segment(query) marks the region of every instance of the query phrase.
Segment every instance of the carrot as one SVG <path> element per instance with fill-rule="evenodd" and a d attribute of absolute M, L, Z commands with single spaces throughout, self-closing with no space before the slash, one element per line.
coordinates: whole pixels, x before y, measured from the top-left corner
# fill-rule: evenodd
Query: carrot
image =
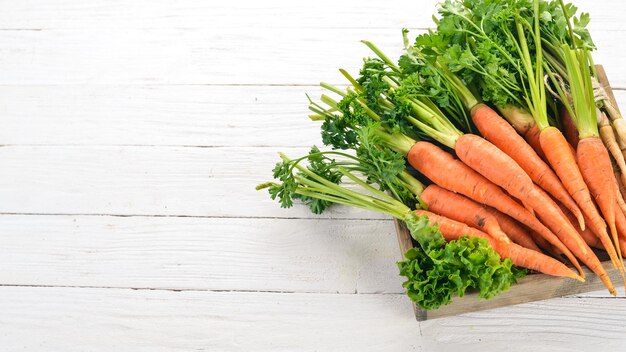
<path fill-rule="evenodd" d="M 566 139 L 573 148 L 577 147 L 579 140 L 579 134 L 577 129 L 567 109 L 562 107 L 560 110 L 560 116 L 563 126 L 564 131 L 563 132 Z"/>
<path fill-rule="evenodd" d="M 555 173 L 550 168 L 537 154 L 533 149 L 522 137 L 517 134 L 512 126 L 508 123 L 495 111 L 485 104 L 478 104 L 471 112 L 472 119 L 478 129 L 484 137 L 513 159 L 530 177 L 532 181 L 550 194 L 559 201 L 566 206 L 566 208 L 576 216 L 579 225 L 583 230 L 585 226 L 582 213 Z"/>
<path fill-rule="evenodd" d="M 547 160 L 539 142 L 539 135 L 540 131 L 533 116 L 525 110 L 511 105 L 500 107 L 497 108 L 502 114 L 502 115 L 517 132 L 524 137 L 527 142 L 541 159 L 545 161 Z"/>
<path fill-rule="evenodd" d="M 622 199 L 624 200 L 626 195 L 626 188 L 625 184 L 622 180 L 622 179 L 623 175 L 619 175 L 622 176 L 622 177 L 618 177 L 616 174 L 616 179 L 618 182 L 618 188 Z M 618 173 L 617 171 L 616 173 Z"/>
<path fill-rule="evenodd" d="M 620 250 L 623 252 L 626 252 L 626 239 L 620 238 L 619 239 Z"/>
<path fill-rule="evenodd" d="M 607 242 L 604 236 L 605 230 L 604 222 L 593 203 L 590 193 L 596 198 L 598 205 L 608 224 L 619 259 L 619 268 L 624 267 L 619 246 L 615 222 L 615 206 L 616 200 L 610 159 L 607 151 L 599 137 L 598 126 L 598 119 L 590 68 L 593 64 L 588 49 L 584 48 L 572 48 L 566 44 L 562 44 L 560 55 L 565 65 L 569 87 L 569 94 L 559 87 L 558 81 L 553 73 L 549 72 L 549 76 L 557 86 L 559 96 L 577 129 L 579 137 L 575 158 L 561 132 L 554 127 L 549 126 L 546 119 L 542 121 L 540 139 L 541 145 L 550 163 L 563 183 L 579 206 L 585 216 L 591 220 L 592 224 L 588 224 L 595 233 L 600 235 L 601 242 L 606 246 Z M 617 261 L 613 255 L 612 260 Z"/>
<path fill-rule="evenodd" d="M 496 219 L 500 227 L 509 237 L 512 241 L 526 248 L 538 251 L 542 251 L 535 242 L 535 240 L 528 234 L 528 230 L 508 216 L 491 207 L 485 207 L 487 211 Z M 547 248 L 550 248 L 550 245 L 543 237 L 539 236 L 538 237 Z"/>
<path fill-rule="evenodd" d="M 604 236 L 603 243 L 607 243 L 606 238 L 608 234 L 606 231 L 606 224 L 598 212 L 594 204 L 586 183 L 576 161 L 576 158 L 571 147 L 565 139 L 562 133 L 554 127 L 546 127 L 540 135 L 542 147 L 546 153 L 547 158 L 568 191 L 577 203 L 587 219 L 586 223 L 602 240 Z M 581 145 L 579 142 L 577 153 L 586 153 L 586 145 L 580 151 Z M 590 162 L 593 163 L 593 160 L 583 160 L 584 163 Z"/>
<path fill-rule="evenodd" d="M 594 248 L 602 249 L 605 250 L 604 246 L 600 240 L 596 235 L 592 233 L 590 229 L 586 229 L 585 231 L 581 231 L 581 235 L 585 241 L 588 245 Z"/>
<path fill-rule="evenodd" d="M 615 198 L 616 198 L 616 202 L 618 207 L 622 212 L 626 214 L 626 203 L 623 198 L 622 195 L 619 184 L 620 184 L 618 176 L 619 172 L 620 171 L 615 171 L 615 180 L 614 178 L 615 187 L 617 190 Z"/>
<path fill-rule="evenodd" d="M 431 143 L 421 141 L 414 144 L 407 155 L 407 160 L 411 166 L 438 185 L 450 191 L 460 193 L 477 202 L 494 208 L 510 216 L 538 233 L 556 248 L 563 252 L 583 276 L 584 272 L 577 259 L 567 247 L 562 243 L 560 239 L 527 211 L 524 207 L 519 204 L 497 186 L 448 153 Z"/>
<path fill-rule="evenodd" d="M 503 231 L 495 217 L 479 204 L 463 196 L 444 189 L 436 185 L 430 185 L 421 193 L 421 198 L 427 206 L 429 211 L 434 213 L 465 224 L 472 227 L 479 229 L 487 233 L 495 239 L 500 241 L 507 242 L 511 241 Z"/>
<path fill-rule="evenodd" d="M 540 141 L 540 137 L 541 131 L 535 123 L 524 135 L 524 137 L 527 142 L 544 161 L 548 160 L 546 155 L 543 149 Z"/>
<path fill-rule="evenodd" d="M 483 138 L 473 135 L 465 134 L 457 140 L 455 149 L 460 159 L 466 164 L 489 180 L 502 187 L 513 196 L 529 204 L 537 213 L 542 221 L 574 254 L 591 268 L 598 270 L 597 274 L 602 277 L 608 284 L 610 280 L 606 272 L 595 255 L 562 213 L 556 204 L 544 193 L 539 190 L 525 172 L 509 157 Z M 606 287 L 612 289 L 612 284 Z"/>
<path fill-rule="evenodd" d="M 626 240 L 626 215 L 620 210 L 616 212 L 616 225 L 618 233 L 618 237 Z"/>
<path fill-rule="evenodd" d="M 598 110 L 596 116 L 597 114 L 598 129 L 600 137 L 604 145 L 609 152 L 615 162 L 619 168 L 620 172 L 619 175 L 623 177 L 626 172 L 626 163 L 623 155 L 611 125 L 608 118 L 605 114 Z"/>
<path fill-rule="evenodd" d="M 537 251 L 530 250 L 513 243 L 508 243 L 497 241 L 493 239 L 483 232 L 459 222 L 437 215 L 427 211 L 417 210 L 416 215 L 426 215 L 432 225 L 437 224 L 442 234 L 447 241 L 454 240 L 466 235 L 472 237 L 485 238 L 496 252 L 503 258 L 510 258 L 514 265 L 541 272 L 548 275 L 572 278 L 581 281 L 585 280 L 568 268 L 562 263 Z"/>
<path fill-rule="evenodd" d="M 618 238 L 615 221 L 615 217 L 616 195 L 618 191 L 615 185 L 609 154 L 599 138 L 595 137 L 589 137 L 580 140 L 577 150 L 577 159 L 581 174 L 591 193 L 595 199 L 610 229 L 617 252 L 621 262 L 621 252 L 619 248 Z"/>
<path fill-rule="evenodd" d="M 602 245 L 599 247 L 595 246 L 596 240 L 593 247 L 604 249 L 608 253 L 612 263 L 615 268 L 619 268 L 618 256 L 614 246 L 610 239 L 608 235 L 604 235 L 595 233 L 591 228 L 587 228 L 584 230 L 577 229 L 579 233 L 588 245 L 592 246 L 587 238 L 590 236 L 597 238 L 597 242 Z M 566 209 L 562 209 L 573 225 L 576 221 L 573 215 L 566 211 Z"/>
<path fill-rule="evenodd" d="M 548 242 L 545 238 L 540 235 L 535 231 L 531 230 L 528 230 L 529 235 L 534 242 L 544 251 L 552 255 L 556 258 L 560 258 L 563 253 L 560 251 L 555 247 Z"/>

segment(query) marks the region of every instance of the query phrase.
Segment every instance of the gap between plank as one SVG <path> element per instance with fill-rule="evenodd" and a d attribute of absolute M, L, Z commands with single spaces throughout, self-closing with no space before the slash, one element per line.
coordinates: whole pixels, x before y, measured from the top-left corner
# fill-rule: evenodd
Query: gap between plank
<path fill-rule="evenodd" d="M 133 217 L 156 218 L 189 218 L 212 219 L 260 219 L 283 220 L 344 220 L 367 221 L 392 221 L 392 219 L 380 218 L 372 218 L 336 217 L 332 218 L 326 217 L 306 217 L 256 216 L 222 216 L 200 215 L 153 214 L 109 214 L 87 213 L 53 213 L 19 212 L 0 212 L 0 216 L 66 216 L 70 217 L 74 216 L 89 217 L 115 217 L 128 218 Z"/>
<path fill-rule="evenodd" d="M 406 293 L 382 292 L 366 292 L 360 293 L 356 290 L 353 292 L 331 292 L 309 291 L 292 291 L 270 290 L 245 290 L 209 289 L 181 288 L 177 289 L 173 288 L 157 288 L 135 287 L 113 286 L 76 285 L 61 285 L 29 284 L 0 284 L 0 290 L 4 287 L 12 288 L 14 287 L 35 288 L 58 288 L 81 289 L 102 289 L 119 290 L 142 291 L 186 292 L 228 293 L 252 293 L 275 294 L 312 294 L 335 295 L 374 295 L 397 296 L 406 296 Z M 626 297 L 593 297 L 578 295 L 560 297 L 558 298 L 575 299 L 626 299 Z"/>
<path fill-rule="evenodd" d="M 3 287 L 16 287 L 39 288 L 64 288 L 87 289 L 113 289 L 139 291 L 158 291 L 181 292 L 205 292 L 228 293 L 257 293 L 280 294 L 325 294 L 348 295 L 405 295 L 405 293 L 383 292 L 359 292 L 356 290 L 353 292 L 334 292 L 312 291 L 300 291 L 278 290 L 239 290 L 217 289 L 185 288 L 162 288 L 140 287 L 110 286 L 80 285 L 56 285 L 34 284 L 0 284 L 0 289 Z"/>

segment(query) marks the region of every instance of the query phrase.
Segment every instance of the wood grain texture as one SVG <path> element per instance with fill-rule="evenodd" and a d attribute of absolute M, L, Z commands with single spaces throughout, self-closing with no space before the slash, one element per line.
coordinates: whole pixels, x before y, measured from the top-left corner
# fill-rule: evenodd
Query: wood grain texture
<path fill-rule="evenodd" d="M 44 288 L 1 287 L 0 292 L 1 325 L 0 343 L 5 351 L 29 350 L 70 352 L 77 351 L 291 351 L 421 351 L 419 328 L 411 315 L 408 299 L 402 295 L 274 294 L 268 293 L 204 292 L 182 292 L 139 290 Z"/>
<path fill-rule="evenodd" d="M 266 190 L 257 191 L 253 188 L 260 183 L 272 180 L 272 169 L 279 159 L 276 148 L 196 148 L 174 147 L 18 147 L 0 147 L 0 163 L 4 169 L 0 176 L 0 199 L 10 199 L 10 202 L 0 202 L 0 213 L 83 214 L 143 215 L 225 217 L 326 218 L 386 219 L 383 215 L 347 207 L 334 207 L 321 215 L 312 214 L 305 206 L 299 205 L 289 209 L 280 209 L 279 203 L 270 199 Z M 280 148 L 283 152 L 292 157 L 305 155 L 309 148 Z"/>
<path fill-rule="evenodd" d="M 510 349 L 524 351 L 586 351 L 600 345 L 617 351 L 623 347 L 624 299 L 607 299 L 603 291 L 543 302 L 431 321 L 420 325 L 413 320 L 409 302 L 400 289 L 393 262 L 399 257 L 390 220 L 359 211 L 335 210 L 318 220 L 303 208 L 281 210 L 262 193 L 252 191 L 254 184 L 268 179 L 278 149 L 298 155 L 319 138 L 307 120 L 304 93 L 319 94 L 318 81 L 345 82 L 336 71 L 340 66 L 356 73 L 361 57 L 372 55 L 358 40 L 369 38 L 391 55 L 401 52 L 400 27 L 427 28 L 436 0 L 371 2 L 321 0 L 314 4 L 283 0 L 255 5 L 247 1 L 124 1 L 26 0 L 3 3 L 0 19 L 0 200 L 2 243 L 0 247 L 0 344 L 3 350 L 90 351 L 250 351 L 348 351 L 405 351 Z M 600 50 L 594 59 L 605 64 L 614 86 L 625 87 L 623 31 L 626 8 L 619 0 L 594 1 L 582 0 L 575 2 L 592 15 L 592 32 Z M 234 291 L 299 291 L 304 293 L 229 292 Z M 24 212 L 50 215 L 5 215 Z M 97 216 L 108 212 L 122 217 Z M 142 288 L 117 290 L 114 286 Z M 180 292 L 153 289 L 185 289 Z M 618 92 L 618 102 L 626 93 Z"/>
<path fill-rule="evenodd" d="M 423 346 L 425 350 L 448 351 L 484 351 L 501 350 L 527 352 L 538 351 L 574 351 L 615 350 L 623 349 L 623 337 L 626 332 L 626 299 L 572 299 L 560 298 L 547 301 L 535 302 L 481 312 L 469 313 L 456 317 L 443 318 L 419 323 L 424 339 Z"/>
<path fill-rule="evenodd" d="M 321 145 L 319 122 L 312 122 L 307 117 L 309 113 L 305 93 L 316 99 L 323 91 L 317 87 L 285 86 L 161 86 L 99 86 L 61 86 L 0 86 L 0 109 L 2 113 L 2 127 L 0 131 L 0 145 L 113 145 L 174 146 L 273 147 L 277 150 L 283 147 L 308 147 L 315 144 Z M 616 90 L 615 94 L 619 105 L 626 105 L 626 91 Z"/>
<path fill-rule="evenodd" d="M 307 117 L 309 113 L 306 93 L 317 100 L 323 90 L 317 87 L 287 86 L 172 86 L 69 85 L 65 86 L 0 86 L 0 105 L 3 127 L 0 131 L 0 145 L 101 145 L 222 146 L 307 146 L 320 143 L 320 122 L 313 122 Z"/>
<path fill-rule="evenodd" d="M 3 235 L 0 257 L 0 283 L 10 285 L 80 286 L 197 290 L 354 293 L 404 293 L 395 262 L 401 259 L 391 221 L 333 220 L 305 220 L 301 221 L 269 219 L 179 218 L 86 216 L 0 216 L 0 231 Z"/>
<path fill-rule="evenodd" d="M 137 29 L 113 28 L 105 31 L 96 29 L 73 30 L 69 29 L 30 31 L 0 31 L 0 49 L 1 65 L 0 85 L 55 85 L 78 84 L 85 85 L 114 84 L 155 84 L 266 85 L 270 84 L 287 85 L 315 85 L 322 81 L 341 84 L 344 80 L 337 70 L 342 67 L 353 73 L 359 72 L 362 57 L 374 55 L 359 40 L 367 39 L 375 43 L 389 56 L 396 58 L 402 53 L 403 44 L 400 29 L 382 28 L 364 29 L 340 28 L 304 28 L 294 31 L 277 28 L 258 28 L 236 27 L 227 31 L 203 27 L 191 29 L 185 28 L 161 28 Z M 626 71 L 620 56 L 625 46 L 612 38 L 623 36 L 626 31 L 595 30 L 593 39 L 600 50 L 593 55 L 596 62 L 602 62 L 615 87 L 626 88 Z M 413 31 L 412 36 L 421 32 Z"/>
<path fill-rule="evenodd" d="M 222 351 L 418 351 L 474 351 L 499 350 L 506 346 L 506 351 L 589 351 L 598 346 L 608 350 L 621 350 L 626 326 L 626 300 L 582 299 L 556 299 L 549 302 L 534 303 L 418 323 L 413 320 L 407 297 L 400 295 L 275 294 L 267 293 L 203 292 L 183 292 L 139 290 L 1 287 L 0 292 L 1 325 L 0 344 L 8 350 L 82 351 L 86 350 L 147 351 L 182 351 L 199 350 Z"/>
<path fill-rule="evenodd" d="M 211 28 L 166 28 L 137 29 L 115 28 L 106 30 L 92 29 L 76 30 L 68 29 L 33 31 L 0 31 L 0 58 L 2 56 L 0 85 L 58 85 L 75 84 L 88 85 L 111 84 L 184 84 L 237 85 L 246 84 L 265 85 L 272 84 L 291 85 L 298 84 L 317 85 L 320 81 L 345 82 L 338 69 L 342 67 L 357 73 L 363 56 L 371 56 L 371 51 L 359 41 L 366 38 L 376 43 L 391 56 L 399 56 L 402 50 L 401 28 L 385 28 L 368 30 L 345 28 L 302 28 L 295 31 L 278 28 L 261 28 L 237 27 L 227 30 Z"/>
<path fill-rule="evenodd" d="M 63 0 L 55 0 L 42 3 L 35 0 L 28 0 L 5 4 L 6 10 L 0 14 L 0 28 L 19 29 L 76 29 L 95 28 L 99 29 L 118 28 L 214 28 L 227 30 L 231 28 L 242 27 L 252 30 L 260 28 L 283 28 L 298 29 L 310 27 L 317 28 L 387 28 L 398 29 L 420 25 L 425 27 L 431 23 L 431 11 L 424 11 L 428 9 L 434 11 L 437 0 L 423 0 L 412 2 L 393 0 L 382 2 L 366 2 L 355 0 L 345 0 L 340 3 L 330 0 L 318 0 L 313 7 L 311 3 L 285 0 L 276 0 L 269 3 L 252 3 L 246 0 L 237 0 L 216 3 L 199 0 L 183 0 L 174 2 L 163 0 L 153 1 L 147 0 L 128 2 L 120 0 L 93 2 L 82 2 Z"/>

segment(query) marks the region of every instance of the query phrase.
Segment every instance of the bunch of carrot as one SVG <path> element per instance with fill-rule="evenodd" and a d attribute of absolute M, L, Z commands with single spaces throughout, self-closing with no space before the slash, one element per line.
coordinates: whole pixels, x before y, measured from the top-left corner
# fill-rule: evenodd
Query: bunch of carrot
<path fill-rule="evenodd" d="M 585 281 L 582 263 L 598 276 L 613 296 L 617 293 L 604 267 L 591 247 L 604 249 L 624 279 L 623 253 L 626 249 L 626 125 L 615 104 L 598 81 L 599 76 L 591 56 L 594 46 L 586 27 L 589 21 L 588 14 L 576 16 L 577 8 L 560 0 L 547 1 L 533 0 L 448 0 L 440 5 L 437 30 L 421 35 L 410 45 L 404 30 L 405 53 L 396 63 L 370 42 L 364 42 L 377 56 L 366 60 L 359 76 L 354 78 L 344 70 L 340 70 L 350 84 L 346 90 L 322 83 L 322 87 L 337 95 L 339 100 L 323 94 L 320 103 L 311 101 L 312 119 L 323 121 L 321 136 L 325 145 L 348 152 L 313 150 L 308 156 L 294 161 L 285 157 L 273 175 L 283 183 L 265 184 L 274 198 L 280 198 L 283 206 L 291 206 L 291 198 L 300 198 L 318 213 L 333 202 L 382 212 L 411 222 L 414 216 L 425 217 L 448 242 L 467 236 L 481 239 L 503 258 L 509 258 L 514 265 L 551 275 Z M 355 193 L 338 186 L 344 176 L 364 187 L 367 193 Z M 413 233 L 421 248 L 428 253 L 428 240 Z M 298 166 L 302 160 L 309 160 L 309 169 Z M 302 172 L 295 176 L 291 173 L 297 166 Z M 329 159 L 330 154 L 342 160 Z"/>

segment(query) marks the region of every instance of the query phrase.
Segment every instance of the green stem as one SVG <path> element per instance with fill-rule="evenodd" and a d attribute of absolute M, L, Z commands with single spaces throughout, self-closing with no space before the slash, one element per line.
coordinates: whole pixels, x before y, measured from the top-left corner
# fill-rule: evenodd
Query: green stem
<path fill-rule="evenodd" d="M 363 91 L 363 87 L 345 70 L 343 69 L 339 69 L 340 73 L 348 80 L 357 91 L 361 92 Z"/>
<path fill-rule="evenodd" d="M 324 82 L 322 82 L 321 81 L 320 86 L 337 94 L 343 97 L 346 97 L 347 95 L 346 93 L 342 91 L 338 88 L 334 86 Z"/>
<path fill-rule="evenodd" d="M 291 164 L 291 169 L 295 168 L 308 177 L 296 175 L 295 179 L 297 183 L 307 187 L 302 187 L 296 188 L 296 193 L 351 206 L 362 208 L 384 213 L 401 219 L 411 211 L 408 207 L 384 193 L 376 189 L 359 179 L 344 168 L 338 168 L 337 170 L 368 191 L 374 193 L 377 197 L 367 195 L 348 189 L 330 181 L 318 175 L 299 163 L 304 159 L 309 157 L 307 156 L 292 160 L 285 155 L 279 152 L 280 157 L 286 162 Z M 265 188 L 272 185 L 272 183 L 257 185 L 257 189 Z"/>
<path fill-rule="evenodd" d="M 409 137 L 403 134 L 390 134 L 380 130 L 375 133 L 383 142 L 389 148 L 406 156 L 414 145 L 416 141 Z"/>
<path fill-rule="evenodd" d="M 392 61 L 378 48 L 372 43 L 366 40 L 362 40 L 361 42 L 365 44 L 367 46 L 384 62 L 394 71 L 396 72 L 400 72 L 400 70 L 398 66 Z"/>
<path fill-rule="evenodd" d="M 574 37 L 574 32 L 570 21 L 570 17 L 568 17 L 565 4 L 563 0 L 559 0 L 559 3 L 562 10 L 567 23 L 568 31 L 570 35 L 570 45 L 573 49 L 574 48 L 576 47 Z"/>

